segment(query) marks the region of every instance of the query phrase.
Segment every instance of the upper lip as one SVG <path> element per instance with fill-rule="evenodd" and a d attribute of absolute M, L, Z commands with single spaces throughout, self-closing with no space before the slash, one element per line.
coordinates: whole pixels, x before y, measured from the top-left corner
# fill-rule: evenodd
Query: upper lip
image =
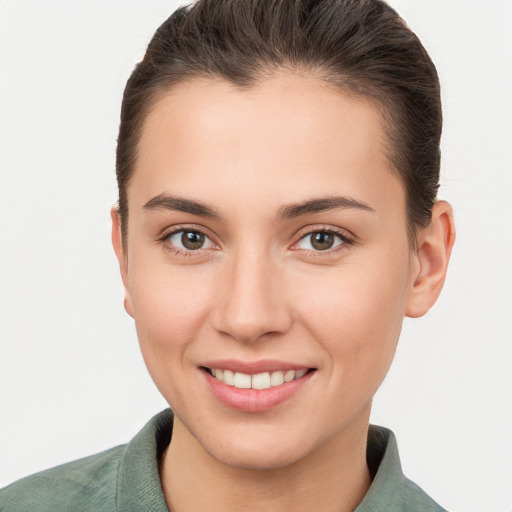
<path fill-rule="evenodd" d="M 276 360 L 243 361 L 228 359 L 223 359 L 221 360 L 213 360 L 205 362 L 201 365 L 202 367 L 213 368 L 232 371 L 251 375 L 266 372 L 297 370 L 313 368 L 308 365 L 301 364 Z"/>

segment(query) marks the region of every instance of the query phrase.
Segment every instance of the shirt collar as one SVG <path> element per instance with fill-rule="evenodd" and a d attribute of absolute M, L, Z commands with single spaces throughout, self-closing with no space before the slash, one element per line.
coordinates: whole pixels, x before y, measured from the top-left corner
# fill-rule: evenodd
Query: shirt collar
<path fill-rule="evenodd" d="M 117 512 L 134 512 L 151 510 L 153 512 L 169 512 L 160 482 L 158 460 L 170 441 L 172 433 L 173 417 L 171 410 L 167 409 L 151 419 L 146 425 L 132 440 L 126 447 L 120 461 L 116 493 L 116 506 Z"/>
<path fill-rule="evenodd" d="M 367 453 L 367 461 L 373 480 L 369 490 L 362 501 L 354 512 L 379 512 L 383 510 L 389 512 L 402 511 L 405 477 L 402 471 L 396 439 L 392 431 L 383 427 L 370 425 L 368 436 Z"/>
<path fill-rule="evenodd" d="M 116 493 L 117 512 L 135 512 L 141 510 L 150 510 L 156 512 L 169 512 L 165 500 L 159 477 L 158 460 L 170 441 L 172 433 L 173 417 L 171 410 L 167 409 L 154 417 L 133 439 L 126 447 L 119 464 Z M 367 461 L 374 480 L 367 494 L 354 512 L 397 512 L 402 511 L 405 478 L 402 472 L 395 436 L 389 429 L 371 425 L 368 434 Z"/>

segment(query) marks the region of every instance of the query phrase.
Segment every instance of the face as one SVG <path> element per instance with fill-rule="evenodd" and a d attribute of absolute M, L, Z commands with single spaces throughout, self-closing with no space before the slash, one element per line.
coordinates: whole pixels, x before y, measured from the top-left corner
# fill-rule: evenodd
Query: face
<path fill-rule="evenodd" d="M 176 421 L 205 452 L 226 464 L 239 467 L 268 468 L 287 465 L 345 439 L 353 429 L 366 432 L 371 400 L 391 364 L 417 268 L 408 244 L 404 189 L 385 156 L 383 126 L 378 112 L 364 99 L 355 99 L 314 78 L 281 73 L 244 92 L 215 79 L 188 81 L 161 95 L 144 123 L 138 161 L 129 188 L 129 216 L 127 246 L 121 262 L 126 290 L 126 308 L 135 320 L 143 355 L 152 378 L 176 414 Z"/>

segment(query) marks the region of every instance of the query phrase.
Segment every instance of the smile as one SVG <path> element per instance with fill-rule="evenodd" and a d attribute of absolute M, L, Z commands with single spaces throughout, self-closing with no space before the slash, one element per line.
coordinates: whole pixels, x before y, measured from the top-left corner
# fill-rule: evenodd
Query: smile
<path fill-rule="evenodd" d="M 206 368 L 206 371 L 216 379 L 226 385 L 241 389 L 249 389 L 262 390 L 281 385 L 301 378 L 308 372 L 307 368 L 296 370 L 288 370 L 268 372 L 264 372 L 251 375 L 240 372 L 234 372 L 228 369 L 210 368 Z"/>
<path fill-rule="evenodd" d="M 304 396 L 304 390 L 311 388 L 311 382 L 316 381 L 317 368 L 295 363 L 270 359 L 254 361 L 245 361 L 229 359 L 205 361 L 199 368 L 203 376 L 206 386 L 216 399 L 225 406 L 246 412 L 255 413 L 268 411 L 281 404 L 289 401 L 296 397 Z"/>

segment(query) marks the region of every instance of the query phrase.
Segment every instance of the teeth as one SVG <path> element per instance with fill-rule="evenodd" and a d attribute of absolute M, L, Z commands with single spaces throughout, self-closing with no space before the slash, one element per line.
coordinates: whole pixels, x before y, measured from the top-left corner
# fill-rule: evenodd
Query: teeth
<path fill-rule="evenodd" d="M 233 372 L 230 370 L 224 370 L 223 373 L 222 381 L 226 384 L 229 385 L 234 386 L 234 372 Z"/>
<path fill-rule="evenodd" d="M 253 375 L 252 378 L 252 386 L 250 386 L 254 389 L 266 389 L 271 387 L 271 381 L 270 374 L 267 372 L 263 373 L 261 373 Z"/>
<path fill-rule="evenodd" d="M 295 371 L 291 370 L 289 371 L 287 371 L 284 375 L 284 380 L 285 382 L 289 382 L 293 380 L 295 377 Z"/>
<path fill-rule="evenodd" d="M 218 380 L 230 386 L 242 389 L 256 389 L 260 390 L 281 385 L 286 382 L 301 378 L 307 373 L 308 369 L 268 372 L 250 375 L 239 372 L 234 373 L 230 370 L 223 370 L 215 368 L 210 368 L 212 375 Z"/>
<path fill-rule="evenodd" d="M 284 373 L 281 371 L 276 371 L 271 374 L 270 381 L 270 385 L 272 386 L 276 386 L 280 385 L 284 383 Z"/>
<path fill-rule="evenodd" d="M 249 375 L 237 372 L 234 376 L 234 386 L 238 388 L 247 389 L 251 388 L 251 376 Z"/>

